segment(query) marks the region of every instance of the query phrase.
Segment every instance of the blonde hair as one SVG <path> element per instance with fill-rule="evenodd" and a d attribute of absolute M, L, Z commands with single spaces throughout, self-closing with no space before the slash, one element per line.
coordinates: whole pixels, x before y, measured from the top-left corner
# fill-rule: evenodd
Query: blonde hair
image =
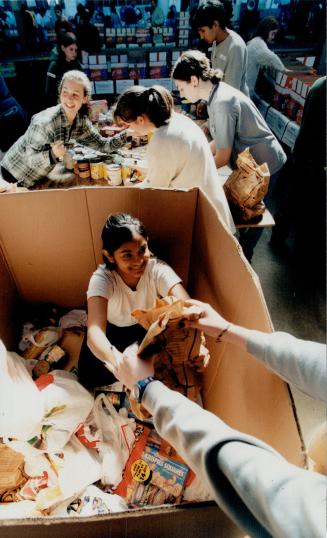
<path fill-rule="evenodd" d="M 60 97 L 63 85 L 67 81 L 72 81 L 77 83 L 83 86 L 84 91 L 84 95 L 87 99 L 87 103 L 83 104 L 79 111 L 80 115 L 89 116 L 90 110 L 90 101 L 92 97 L 92 87 L 91 82 L 87 76 L 82 71 L 76 70 L 71 70 L 66 72 L 63 76 L 58 88 L 58 100 L 60 103 Z"/>
<path fill-rule="evenodd" d="M 59 85 L 59 95 L 60 95 L 63 85 L 66 81 L 73 81 L 77 83 L 82 85 L 84 89 L 84 94 L 87 98 L 89 102 L 90 101 L 92 97 L 92 87 L 91 82 L 87 76 L 82 71 L 76 70 L 71 70 L 66 72 L 63 76 L 61 81 Z"/>

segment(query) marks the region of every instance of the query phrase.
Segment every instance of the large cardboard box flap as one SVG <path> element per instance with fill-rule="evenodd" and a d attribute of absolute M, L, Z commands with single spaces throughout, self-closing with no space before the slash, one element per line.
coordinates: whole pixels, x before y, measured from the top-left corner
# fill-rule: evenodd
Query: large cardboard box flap
<path fill-rule="evenodd" d="M 114 212 L 128 212 L 140 218 L 149 232 L 151 251 L 171 265 L 181 277 L 191 296 L 209 302 L 229 320 L 247 327 L 271 332 L 272 325 L 258 278 L 243 256 L 239 244 L 219 218 L 214 207 L 203 193 L 197 189 L 178 191 L 162 189 L 138 189 L 123 187 L 102 188 L 101 187 L 6 194 L 0 196 L 0 335 L 9 349 L 13 348 L 15 333 L 15 313 L 20 301 L 31 303 L 46 302 L 69 308 L 85 306 L 88 282 L 91 275 L 101 261 L 101 231 L 107 215 Z M 208 340 L 211 356 L 210 364 L 205 374 L 203 395 L 205 407 L 215 413 L 233 427 L 254 435 L 267 442 L 282 453 L 290 462 L 303 465 L 302 444 L 287 384 L 258 363 L 255 358 L 231 345 Z M 190 538 L 218 535 L 231 537 L 243 535 L 216 506 L 200 503 L 190 507 L 166 507 L 161 510 L 152 508 L 88 519 L 69 520 L 5 521 L 0 524 L 0 537 L 33 536 L 79 536 L 170 537 L 177 537 L 187 533 Z"/>

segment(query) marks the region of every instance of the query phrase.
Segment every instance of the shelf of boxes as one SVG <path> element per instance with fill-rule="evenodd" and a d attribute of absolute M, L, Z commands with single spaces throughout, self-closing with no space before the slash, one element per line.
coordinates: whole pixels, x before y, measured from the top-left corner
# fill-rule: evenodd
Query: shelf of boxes
<path fill-rule="evenodd" d="M 137 51 L 121 51 L 113 49 L 114 53 L 96 55 L 84 53 L 82 58 L 84 71 L 88 75 L 92 82 L 94 95 L 112 95 L 119 94 L 131 85 L 138 84 L 148 86 L 155 84 L 161 84 L 172 92 L 173 84 L 169 76 L 171 67 L 180 55 L 181 50 L 154 50 L 146 51 L 142 49 Z"/>

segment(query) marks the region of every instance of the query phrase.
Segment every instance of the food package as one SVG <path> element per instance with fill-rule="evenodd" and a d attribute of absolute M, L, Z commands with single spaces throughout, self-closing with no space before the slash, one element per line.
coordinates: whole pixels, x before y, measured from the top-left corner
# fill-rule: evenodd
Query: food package
<path fill-rule="evenodd" d="M 38 357 L 41 353 L 51 345 L 56 343 L 60 339 L 62 335 L 62 329 L 55 327 L 49 327 L 40 330 L 35 333 L 37 334 L 30 333 L 27 338 L 30 343 L 26 349 L 22 352 L 22 356 L 26 359 L 34 359 Z"/>
<path fill-rule="evenodd" d="M 184 327 L 184 320 L 198 319 L 201 311 L 199 307 L 186 301 L 169 296 L 162 299 L 157 299 L 155 307 L 147 310 L 136 310 L 131 313 L 141 326 L 148 330 L 139 348 L 139 356 L 145 359 L 150 356 L 155 355 L 154 361 L 155 377 L 172 389 L 177 391 L 194 401 L 199 401 L 200 392 L 202 385 L 202 374 L 209 361 L 209 353 L 205 345 L 205 339 L 202 332 L 194 329 Z M 148 418 L 149 414 L 145 409 L 130 398 L 131 407 L 135 415 L 142 419 Z"/>
<path fill-rule="evenodd" d="M 123 479 L 115 490 L 115 493 L 123 497 L 129 508 L 135 508 L 148 505 L 177 504 L 181 502 L 186 484 L 191 482 L 194 478 L 194 474 L 176 452 L 173 447 L 161 438 L 156 431 L 144 426 L 139 426 L 138 436 L 128 460 L 124 472 Z"/>
<path fill-rule="evenodd" d="M 2 500 L 2 496 L 4 493 L 14 489 L 21 485 L 26 479 L 23 473 L 24 463 L 24 459 L 23 455 L 1 443 L 0 444 L 0 502 L 5 502 Z"/>
<path fill-rule="evenodd" d="M 234 219 L 236 223 L 247 222 L 255 218 L 261 217 L 265 210 L 265 205 L 263 200 L 268 191 L 270 176 L 269 169 L 267 164 L 257 165 L 248 148 L 238 155 L 236 162 L 237 167 L 228 178 L 224 185 L 224 190 Z"/>

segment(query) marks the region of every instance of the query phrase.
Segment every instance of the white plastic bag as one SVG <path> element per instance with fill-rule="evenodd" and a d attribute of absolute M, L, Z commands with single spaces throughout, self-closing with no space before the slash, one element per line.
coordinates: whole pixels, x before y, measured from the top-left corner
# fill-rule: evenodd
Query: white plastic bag
<path fill-rule="evenodd" d="M 6 438 L 13 437 L 22 440 L 28 440 L 40 434 L 44 409 L 43 399 L 41 394 L 32 379 L 25 365 L 25 361 L 16 353 L 7 351 L 2 341 L 0 339 L 0 437 Z"/>
<path fill-rule="evenodd" d="M 44 400 L 45 412 L 42 422 L 42 438 L 43 444 L 40 446 L 48 452 L 54 452 L 63 448 L 80 424 L 84 422 L 93 407 L 94 399 L 90 393 L 78 382 L 74 374 L 60 370 L 55 370 L 50 373 L 39 377 L 36 383 L 40 390 Z"/>
<path fill-rule="evenodd" d="M 51 512 L 51 516 L 64 517 L 70 516 L 75 517 L 77 516 L 84 517 L 127 511 L 128 507 L 124 499 L 116 494 L 109 494 L 99 489 L 98 487 L 91 485 L 85 489 L 85 490 L 80 496 L 69 503 L 64 503 L 60 505 Z"/>
<path fill-rule="evenodd" d="M 126 417 L 121 416 L 105 396 L 104 394 L 99 394 L 96 399 L 93 410 L 95 422 L 98 428 L 102 442 L 97 445 L 102 461 L 102 483 L 114 486 L 118 484 L 122 478 L 122 473 L 132 448 L 135 441 L 134 430 L 132 426 L 132 421 Z"/>

